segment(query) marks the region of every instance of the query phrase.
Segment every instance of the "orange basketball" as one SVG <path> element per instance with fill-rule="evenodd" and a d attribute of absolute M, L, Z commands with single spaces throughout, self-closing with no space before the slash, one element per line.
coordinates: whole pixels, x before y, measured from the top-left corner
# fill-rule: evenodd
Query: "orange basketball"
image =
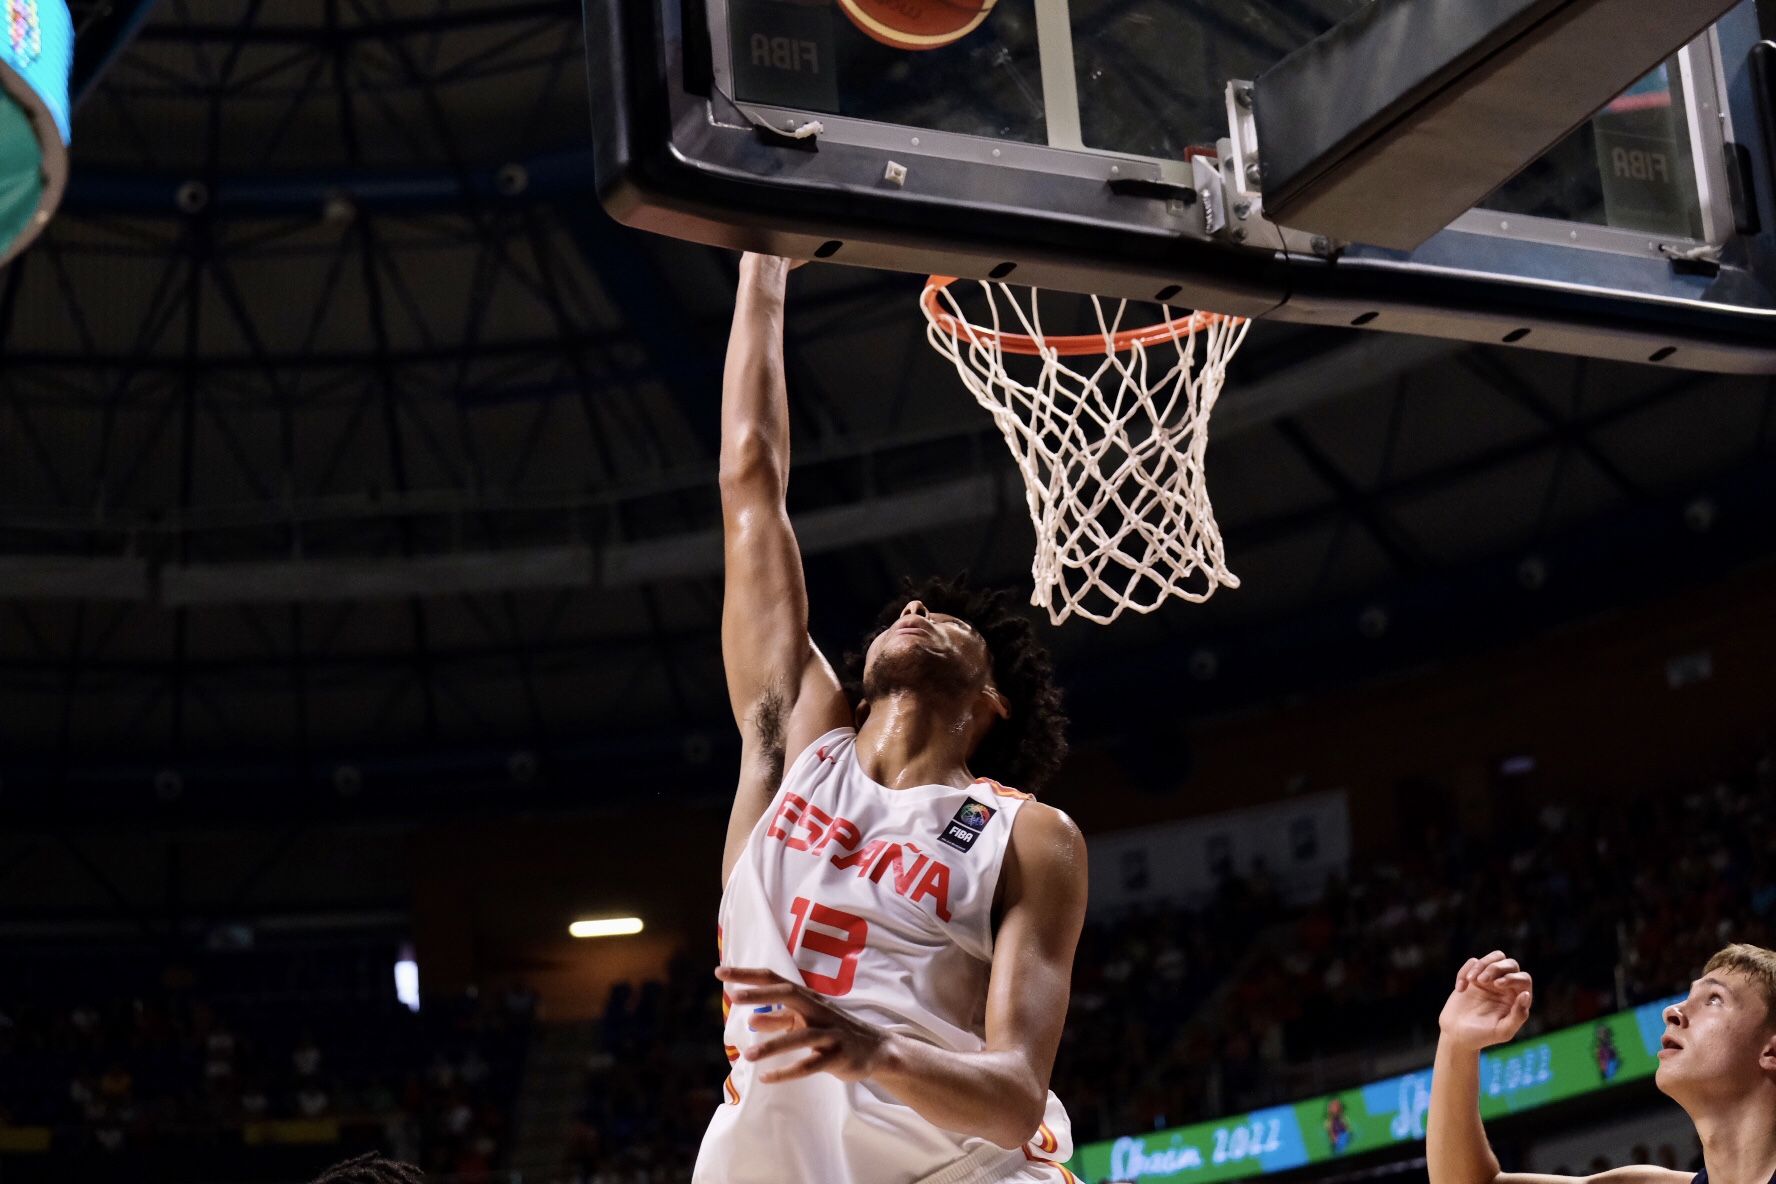
<path fill-rule="evenodd" d="M 903 50 L 931 50 L 955 43 L 979 27 L 990 14 L 998 0 L 838 0 L 840 7 L 859 29 L 878 42 Z"/>

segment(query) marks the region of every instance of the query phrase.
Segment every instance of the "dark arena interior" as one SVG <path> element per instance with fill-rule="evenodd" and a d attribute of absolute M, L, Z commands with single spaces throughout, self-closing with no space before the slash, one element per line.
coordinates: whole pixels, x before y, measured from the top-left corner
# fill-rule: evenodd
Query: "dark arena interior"
<path fill-rule="evenodd" d="M 584 15 L 579 0 L 72 0 L 74 115 L 60 209 L 0 273 L 0 1181 L 298 1184 L 372 1151 L 445 1184 L 686 1183 L 729 1071 L 716 967 L 720 853 L 742 753 L 723 672 L 722 370 L 741 263 L 736 253 L 626 229 L 602 210 L 592 171 Z M 1652 1079 L 1661 1011 L 1728 942 L 1776 947 L 1776 380 L 1261 320 L 1229 371 L 1206 464 L 1236 589 L 1099 625 L 1029 616 L 1059 671 L 1071 751 L 1043 795 L 1085 833 L 1091 889 L 1052 1086 L 1070 1112 L 1079 1181 L 1428 1180 L 1424 1119 L 1440 1008 L 1466 958 L 1505 949 L 1536 977 L 1528 1027 L 1483 1070 L 1481 1107 L 1505 1169 L 1583 1176 L 1628 1163 L 1700 1170 L 1697 1134 Z M 815 263 L 790 276 L 785 324 L 792 485 L 813 638 L 837 664 L 909 579 L 964 573 L 1029 600 L 1033 541 L 1024 491 L 995 426 L 926 344 L 916 276 Z M 1533 171 L 1515 182 L 1514 209 L 1540 202 Z"/>

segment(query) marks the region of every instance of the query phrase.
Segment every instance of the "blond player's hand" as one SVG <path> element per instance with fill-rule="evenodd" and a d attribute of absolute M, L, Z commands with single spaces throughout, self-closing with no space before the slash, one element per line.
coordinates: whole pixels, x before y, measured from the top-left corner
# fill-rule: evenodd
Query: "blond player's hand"
<path fill-rule="evenodd" d="M 761 1071 L 758 1080 L 762 1083 L 789 1081 L 825 1072 L 849 1082 L 862 1081 L 880 1066 L 889 1037 L 886 1031 L 851 1017 L 828 1004 L 824 996 L 766 969 L 719 967 L 715 974 L 725 985 L 733 1007 L 753 1007 L 757 1012 L 748 1023 L 755 1032 L 780 1033 L 748 1048 L 744 1055 L 751 1062 L 803 1050 L 809 1054 L 783 1067 Z"/>
<path fill-rule="evenodd" d="M 1443 1038 L 1460 1048 L 1476 1051 L 1512 1040 L 1528 1018 L 1533 998 L 1533 980 L 1515 960 L 1496 950 L 1482 957 L 1469 959 L 1458 973 L 1454 987 L 1438 1019 Z"/>

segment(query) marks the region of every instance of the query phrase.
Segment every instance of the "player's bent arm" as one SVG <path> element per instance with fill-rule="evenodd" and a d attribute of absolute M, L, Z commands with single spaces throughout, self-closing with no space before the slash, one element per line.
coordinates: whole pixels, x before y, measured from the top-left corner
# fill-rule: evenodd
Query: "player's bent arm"
<path fill-rule="evenodd" d="M 1002 873 L 1002 914 L 995 941 L 986 1017 L 986 1050 L 962 1055 L 904 1039 L 892 1040 L 873 1079 L 934 1124 L 960 1133 L 982 1137 L 1011 1150 L 1034 1138 L 1042 1121 L 1051 1074 L 1068 1007 L 1072 962 L 1084 920 L 1087 890 L 1085 843 L 1077 827 L 1064 813 L 1038 803 L 1028 803 L 1017 816 Z"/>
<path fill-rule="evenodd" d="M 1487 1139 L 1479 1108 L 1479 1049 L 1458 1044 L 1446 1034 L 1438 1042 L 1432 1078 L 1432 1091 L 1426 1131 L 1427 1173 L 1431 1184 L 1495 1184 L 1501 1169 Z"/>
<path fill-rule="evenodd" d="M 1431 1184 L 1689 1184 L 1692 1175 L 1651 1165 L 1630 1165 L 1585 1177 L 1530 1173 L 1503 1173 L 1488 1141 L 1479 1110 L 1479 1050 L 1461 1047 L 1446 1037 L 1439 1041 L 1432 1080 L 1432 1101 L 1427 1123 L 1427 1172 Z"/>
<path fill-rule="evenodd" d="M 789 429 L 782 342 L 785 278 L 790 265 L 780 259 L 748 255 L 743 258 L 723 382 L 720 470 L 725 582 L 722 630 L 723 658 L 732 710 L 742 733 L 743 765 L 730 823 L 723 868 L 724 882 L 740 847 L 778 787 L 787 754 L 848 719 L 849 712 L 839 683 L 808 637 L 808 608 L 801 559 L 784 503 L 789 467 Z"/>

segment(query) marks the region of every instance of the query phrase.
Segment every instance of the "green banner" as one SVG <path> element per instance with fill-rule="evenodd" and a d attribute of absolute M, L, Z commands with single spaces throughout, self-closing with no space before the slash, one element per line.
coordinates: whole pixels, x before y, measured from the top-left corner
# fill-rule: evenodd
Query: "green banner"
<path fill-rule="evenodd" d="M 1177 1180 L 1199 1184 L 1244 1179 L 1423 1139 L 1433 1074 L 1425 1069 L 1288 1105 L 1194 1125 L 1090 1144 L 1078 1149 L 1067 1167 L 1087 1184 L 1100 1181 Z M 1481 1113 L 1486 1118 L 1518 1113 L 1653 1075 L 1669 999 L 1486 1052 L 1481 1059 Z"/>

